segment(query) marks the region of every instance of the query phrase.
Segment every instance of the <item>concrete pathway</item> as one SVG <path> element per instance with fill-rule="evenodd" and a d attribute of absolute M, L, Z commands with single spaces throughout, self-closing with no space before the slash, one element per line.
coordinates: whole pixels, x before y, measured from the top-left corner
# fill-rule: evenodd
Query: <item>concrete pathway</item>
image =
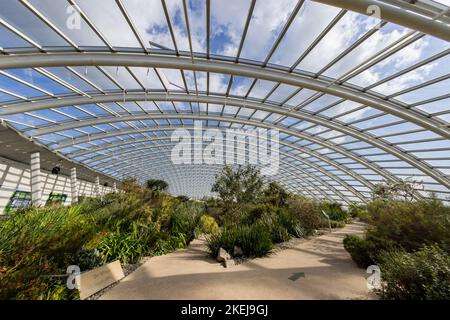
<path fill-rule="evenodd" d="M 99 299 L 370 299 L 375 297 L 367 291 L 366 280 L 367 275 L 364 270 L 358 268 L 343 247 L 342 240 L 346 234 L 363 234 L 364 224 L 354 223 L 343 228 L 309 240 L 295 240 L 293 247 L 276 252 L 268 257 L 255 259 L 239 265 L 227 268 L 207 256 L 205 244 L 202 240 L 194 240 L 189 247 L 164 256 L 153 257 L 114 287 L 103 295 Z M 305 276 L 293 281 L 289 279 L 293 273 L 304 272 Z"/>

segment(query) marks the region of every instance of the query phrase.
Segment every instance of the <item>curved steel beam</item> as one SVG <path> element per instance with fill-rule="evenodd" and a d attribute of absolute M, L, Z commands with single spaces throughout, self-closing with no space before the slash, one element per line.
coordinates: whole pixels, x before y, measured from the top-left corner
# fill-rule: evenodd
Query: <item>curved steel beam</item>
<path fill-rule="evenodd" d="M 345 203 L 350 203 L 346 196 L 343 195 L 340 191 L 335 188 L 325 180 L 322 179 L 303 169 L 295 167 L 295 166 L 285 161 L 280 160 L 280 162 L 306 175 L 311 179 L 315 181 L 321 185 L 326 187 L 340 197 Z M 145 163 L 135 163 L 131 165 L 125 164 L 119 167 L 115 167 L 109 174 L 114 175 L 123 171 L 128 172 L 135 173 L 129 169 L 132 168 L 136 168 L 136 172 L 142 170 L 142 165 Z M 136 160 L 145 159 L 148 161 L 153 161 L 161 159 L 167 159 L 167 156 L 163 153 L 158 154 L 154 157 L 147 157 L 155 153 L 150 153 L 148 154 L 141 154 L 127 159 L 131 159 Z M 309 182 L 294 172 L 289 171 L 284 168 L 280 166 L 279 168 L 281 172 L 284 172 L 288 177 L 293 176 L 309 185 L 313 188 L 313 186 L 309 184 Z M 323 190 L 319 188 L 318 191 L 323 195 L 331 200 L 328 196 Z M 168 165 L 166 163 L 163 163 L 161 167 Z"/>
<path fill-rule="evenodd" d="M 330 195 L 324 192 L 321 188 L 317 188 L 317 186 L 313 185 L 308 181 L 304 178 L 294 174 L 295 179 L 292 180 L 286 180 L 291 178 L 286 174 L 288 171 L 284 169 L 280 171 L 280 175 L 274 180 L 281 184 L 283 183 L 286 184 L 290 181 L 290 186 L 295 186 L 294 188 L 301 193 L 307 192 L 310 196 L 314 197 L 316 195 L 311 192 L 311 190 L 315 190 L 325 198 L 331 200 Z M 132 171 L 126 173 L 124 176 L 128 174 L 142 174 L 142 167 L 138 167 L 134 166 Z M 156 170 L 167 169 L 167 167 L 161 166 L 149 166 L 148 168 L 151 170 Z M 303 188 L 299 182 L 302 182 L 310 188 Z M 346 200 L 341 198 L 343 202 L 347 202 Z M 295 184 L 292 182 L 295 181 Z"/>
<path fill-rule="evenodd" d="M 429 19 L 434 17 L 425 17 L 404 9 L 383 3 L 383 1 L 365 0 L 314 0 L 312 1 L 334 6 L 367 15 L 369 7 L 374 5 L 380 7 L 381 19 L 387 21 L 415 30 L 434 36 L 446 41 L 450 41 L 450 25 L 431 19 Z M 445 10 L 440 14 L 446 14 Z M 411 1 L 409 2 L 413 3 L 416 1 Z M 410 9 L 413 9 L 412 5 Z"/>
<path fill-rule="evenodd" d="M 304 134 L 294 130 L 278 126 L 271 126 L 260 122 L 224 117 L 223 121 L 224 121 L 246 125 L 250 125 L 267 129 L 271 129 L 275 128 L 281 132 L 285 133 L 292 136 L 297 137 L 301 139 L 307 140 L 344 155 L 348 158 L 353 160 L 361 164 L 365 167 L 375 172 L 383 177 L 389 181 L 398 181 L 399 179 L 394 175 L 387 172 L 381 168 L 377 165 L 358 155 L 356 155 L 341 147 L 340 147 L 321 139 L 319 139 L 313 136 Z M 113 136 L 119 133 L 120 131 L 108 134 L 102 134 L 103 137 L 109 136 Z M 211 119 L 211 116 L 204 116 L 203 119 Z M 162 130 L 160 126 L 157 130 Z M 149 127 L 146 131 L 151 130 Z M 129 130 L 131 131 L 135 132 L 135 130 Z"/>
<path fill-rule="evenodd" d="M 139 171 L 136 170 L 132 173 L 135 175 L 139 173 L 142 181 L 148 178 L 152 178 L 157 177 L 163 179 L 168 182 L 173 181 L 175 183 L 169 183 L 169 187 L 181 188 L 185 187 L 183 185 L 178 183 L 178 181 L 187 180 L 176 170 L 178 169 L 174 168 L 175 172 L 171 171 L 172 172 L 164 172 L 162 175 L 159 170 L 157 174 L 147 174 L 143 178 Z M 293 189 L 303 194 L 307 196 L 317 196 L 311 193 L 309 189 L 299 188 L 298 183 L 295 184 L 291 181 L 280 179 L 278 182 L 280 185 L 289 187 L 289 189 Z M 122 178 L 133 177 L 133 175 L 125 174 L 121 174 L 117 177 Z M 214 179 L 216 175 L 220 170 L 216 170 L 216 172 L 212 176 L 207 178 Z M 160 170 L 162 167 L 152 167 L 152 169 Z M 212 171 L 208 171 L 205 174 L 210 176 Z M 206 180 L 202 178 L 206 175 L 201 175 L 201 179 Z M 262 180 L 268 180 L 264 176 Z M 186 176 L 191 177 L 191 174 Z M 313 190 L 317 190 L 314 187 Z M 305 189 L 307 193 L 305 194 Z M 185 172 L 181 172 L 182 174 Z M 210 190 L 207 191 L 210 192 Z"/>
<path fill-rule="evenodd" d="M 279 143 L 283 145 L 294 149 L 306 154 L 330 165 L 350 176 L 361 183 L 365 187 L 372 189 L 374 185 L 372 183 L 355 172 L 336 162 L 331 159 L 324 156 L 319 153 L 297 145 L 293 143 L 280 140 Z M 78 157 L 86 155 L 90 153 L 106 150 L 110 148 L 131 144 L 162 139 L 163 137 L 158 137 L 156 138 L 130 139 L 117 143 L 112 143 L 102 146 L 92 148 L 88 150 L 71 153 L 67 153 L 66 156 L 71 157 Z M 112 136 L 110 133 L 104 134 L 95 134 L 90 141 L 94 141 L 103 138 L 122 135 L 126 134 L 143 133 L 151 131 L 161 131 L 161 128 L 150 128 L 146 130 L 131 130 L 122 132 L 114 132 Z M 195 126 L 177 126 L 179 127 L 164 128 L 163 130 L 167 131 L 179 129 L 193 130 Z M 74 141 L 75 145 L 78 142 Z M 87 140 L 82 142 L 88 142 Z"/>
<path fill-rule="evenodd" d="M 328 142 L 309 135 L 304 134 L 296 131 L 278 126 L 275 126 L 276 129 L 286 134 L 310 141 L 317 144 L 335 151 L 344 155 L 348 158 L 353 160 L 361 164 L 367 168 L 373 171 L 382 176 L 387 180 L 392 181 L 398 181 L 398 178 L 391 174 L 387 172 L 375 164 L 358 155 L 354 155 L 354 154 L 343 148 Z M 224 121 L 235 123 L 246 124 L 261 127 L 267 129 L 273 129 L 275 127 L 265 124 L 260 122 L 248 121 L 232 118 L 225 118 Z M 115 132 L 108 134 L 101 134 L 105 137 L 114 136 L 120 132 Z M 85 137 L 85 142 L 90 141 L 89 137 Z M 210 119 L 210 116 L 206 116 L 205 115 L 206 119 Z M 161 126 L 157 130 L 163 130 Z M 144 131 L 148 131 L 152 128 L 149 128 Z"/>
<path fill-rule="evenodd" d="M 138 163 L 133 166 L 133 170 L 129 171 L 120 170 L 116 173 L 119 177 L 123 177 L 132 176 L 136 174 L 142 175 L 147 174 L 148 178 L 154 176 L 146 173 L 148 172 L 143 172 L 143 165 L 149 164 L 143 161 L 140 163 Z M 305 191 L 311 196 L 316 196 L 310 192 L 311 190 L 315 190 L 324 197 L 329 199 L 326 193 L 317 188 L 317 186 L 313 186 L 309 181 L 305 181 L 309 188 L 302 188 L 300 184 L 296 183 L 295 188 L 296 190 L 301 192 Z M 147 167 L 151 170 L 155 170 L 158 172 L 158 176 L 166 176 L 166 174 L 161 174 L 162 169 L 168 170 L 167 173 L 171 173 L 179 169 L 176 167 L 168 169 L 166 164 L 158 165 L 151 165 Z M 284 168 L 281 172 L 281 177 L 276 177 L 278 178 L 274 179 L 280 183 L 288 184 L 287 180 L 283 180 L 289 177 L 285 176 L 287 171 Z M 295 181 L 299 180 L 304 181 L 303 177 L 297 177 Z M 218 173 L 221 170 L 217 170 Z M 158 159 L 158 157 L 155 158 Z"/>
<path fill-rule="evenodd" d="M 310 197 L 315 197 L 324 198 L 323 194 L 317 191 L 317 194 L 312 191 L 318 189 L 309 185 L 308 186 L 309 188 L 300 187 L 296 179 L 295 182 L 286 180 L 283 179 L 287 178 L 282 173 L 282 179 L 279 180 L 278 183 L 286 188 L 294 191 L 288 191 L 290 192 L 299 193 L 305 196 Z M 167 172 L 167 173 L 155 175 L 146 175 L 147 178 L 152 178 L 157 177 L 166 181 L 169 183 L 169 190 L 171 186 L 178 189 L 182 189 L 186 187 L 183 184 L 184 181 L 188 180 L 192 181 L 192 179 L 186 179 L 186 176 L 182 176 L 177 172 Z M 139 174 L 141 175 L 140 171 L 136 170 L 132 173 L 135 175 Z M 130 177 L 130 175 L 125 174 L 121 176 L 124 178 Z M 152 167 L 152 169 L 161 170 L 161 167 Z M 267 183 L 268 179 L 263 177 L 264 182 Z M 335 200 L 328 197 L 324 199 L 328 199 Z M 211 180 L 215 179 L 211 176 Z M 211 192 L 209 189 L 207 192 Z M 219 172 L 218 170 L 216 174 Z"/>
<path fill-rule="evenodd" d="M 321 173 L 327 176 L 346 189 L 352 193 L 361 200 L 364 201 L 366 200 L 359 192 L 346 182 L 334 174 L 307 160 L 299 157 L 295 155 L 280 151 L 280 154 L 288 158 L 291 158 L 307 166 L 312 168 Z M 107 162 L 103 162 L 98 166 L 93 166 L 97 168 L 102 168 L 108 165 L 112 162 L 121 161 L 119 160 L 114 160 L 114 157 L 133 152 L 137 151 L 144 150 L 161 147 L 166 147 L 178 145 L 180 143 L 168 143 L 161 145 L 155 145 L 122 149 L 116 152 L 102 156 L 98 156 L 88 159 L 88 161 L 82 161 L 89 166 L 89 163 L 105 159 L 112 158 Z M 161 136 L 159 140 L 170 140 L 170 136 L 163 139 Z M 145 154 L 152 154 L 160 151 L 155 150 L 149 153 L 145 152 Z M 136 158 L 134 156 L 125 160 L 128 161 Z M 250 143 L 250 145 L 257 146 L 256 144 Z M 124 166 L 128 166 L 127 165 L 124 160 Z M 225 138 L 224 141 L 231 141 Z M 321 181 L 322 179 L 318 176 Z M 242 148 L 237 148 L 240 150 Z M 341 196 L 345 197 L 344 195 Z"/>
<path fill-rule="evenodd" d="M 331 129 L 344 133 L 374 146 L 410 164 L 416 168 L 439 182 L 450 190 L 450 181 L 444 176 L 425 163 L 421 161 L 409 154 L 402 151 L 378 138 L 369 136 L 347 126 L 345 126 L 317 117 L 312 117 L 309 115 L 297 112 L 289 116 L 322 125 Z M 276 125 L 270 125 L 260 122 L 256 122 L 248 120 L 236 120 L 238 119 L 222 116 L 217 116 L 186 114 L 146 114 L 142 115 L 137 115 L 118 117 L 107 117 L 91 119 L 81 121 L 71 122 L 35 130 L 35 136 L 57 132 L 92 125 L 108 123 L 153 119 L 199 119 L 221 121 L 236 122 L 246 124 L 251 124 L 269 129 L 277 128 L 280 132 L 283 127 Z M 265 109 L 278 114 L 286 114 L 286 112 L 280 112 L 273 108 L 264 107 Z"/>
<path fill-rule="evenodd" d="M 305 88 L 326 93 L 363 104 L 396 116 L 421 126 L 442 136 L 450 139 L 450 130 L 435 119 L 431 119 L 422 114 L 404 107 L 392 101 L 388 101 L 375 95 L 340 84 L 314 78 L 310 76 L 269 67 L 263 67 L 248 65 L 241 63 L 233 63 L 216 60 L 206 60 L 195 58 L 119 53 L 57 53 L 53 54 L 29 54 L 0 56 L 0 69 L 38 67 L 75 66 L 119 66 L 152 67 L 189 70 L 228 74 L 277 82 Z"/>

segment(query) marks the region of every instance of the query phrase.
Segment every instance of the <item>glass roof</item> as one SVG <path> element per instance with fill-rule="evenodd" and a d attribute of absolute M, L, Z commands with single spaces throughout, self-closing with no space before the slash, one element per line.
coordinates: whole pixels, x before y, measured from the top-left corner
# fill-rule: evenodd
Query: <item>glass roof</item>
<path fill-rule="evenodd" d="M 1 0 L 0 5 L 0 118 L 9 126 L 48 148 L 88 167 L 117 179 L 134 176 L 143 181 L 150 178 L 160 178 L 169 182 L 171 193 L 199 197 L 209 195 L 212 182 L 222 166 L 207 164 L 175 165 L 170 160 L 173 143 L 170 135 L 180 127 L 192 132 L 195 121 L 201 121 L 203 128 L 234 129 L 274 128 L 280 131 L 280 171 L 272 177 L 292 192 L 344 202 L 368 200 L 374 184 L 388 180 L 411 179 L 423 182 L 417 191 L 417 197 L 430 197 L 431 192 L 441 199 L 450 198 L 450 32 L 445 36 L 450 27 L 449 0 L 423 0 L 410 5 L 398 0 L 383 1 L 389 6 L 402 8 L 407 13 L 404 24 L 329 5 L 337 1 L 257 0 L 20 0 Z M 426 23 L 436 23 L 445 35 L 424 32 Z M 417 28 L 411 29 L 408 23 L 417 21 Z M 420 19 L 432 17 L 423 24 Z"/>

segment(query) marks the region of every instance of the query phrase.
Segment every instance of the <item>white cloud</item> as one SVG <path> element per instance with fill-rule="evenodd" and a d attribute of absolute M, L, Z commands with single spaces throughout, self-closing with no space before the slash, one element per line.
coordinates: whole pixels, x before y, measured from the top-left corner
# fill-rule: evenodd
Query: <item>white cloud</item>
<path fill-rule="evenodd" d="M 385 95 L 389 95 L 413 86 L 424 81 L 434 68 L 438 66 L 438 63 L 433 63 L 414 70 L 408 73 L 394 79 L 390 81 L 384 83 L 372 89 Z"/>

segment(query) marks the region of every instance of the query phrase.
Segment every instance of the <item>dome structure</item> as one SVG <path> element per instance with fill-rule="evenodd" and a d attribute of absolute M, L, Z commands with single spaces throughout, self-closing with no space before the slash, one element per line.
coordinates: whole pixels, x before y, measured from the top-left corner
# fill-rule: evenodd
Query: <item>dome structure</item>
<path fill-rule="evenodd" d="M 29 139 L 62 157 L 117 181 L 132 176 L 143 182 L 151 177 L 168 181 L 170 193 L 200 198 L 210 194 L 215 175 L 222 169 L 221 164 L 195 160 L 203 155 L 194 151 L 191 163 L 177 164 L 173 162 L 174 133 L 183 130 L 195 139 L 195 128 L 228 130 L 274 130 L 278 132 L 279 165 L 276 174 L 265 177 L 277 182 L 291 192 L 347 203 L 369 201 L 374 185 L 384 181 L 417 180 L 416 198 L 436 197 L 446 200 L 450 195 L 450 14 L 448 0 L 435 1 L 295 0 L 96 0 L 1 0 L 0 5 L 0 118 L 3 124 L 18 133 L 17 139 Z M 202 140 L 202 150 L 209 144 Z"/>

